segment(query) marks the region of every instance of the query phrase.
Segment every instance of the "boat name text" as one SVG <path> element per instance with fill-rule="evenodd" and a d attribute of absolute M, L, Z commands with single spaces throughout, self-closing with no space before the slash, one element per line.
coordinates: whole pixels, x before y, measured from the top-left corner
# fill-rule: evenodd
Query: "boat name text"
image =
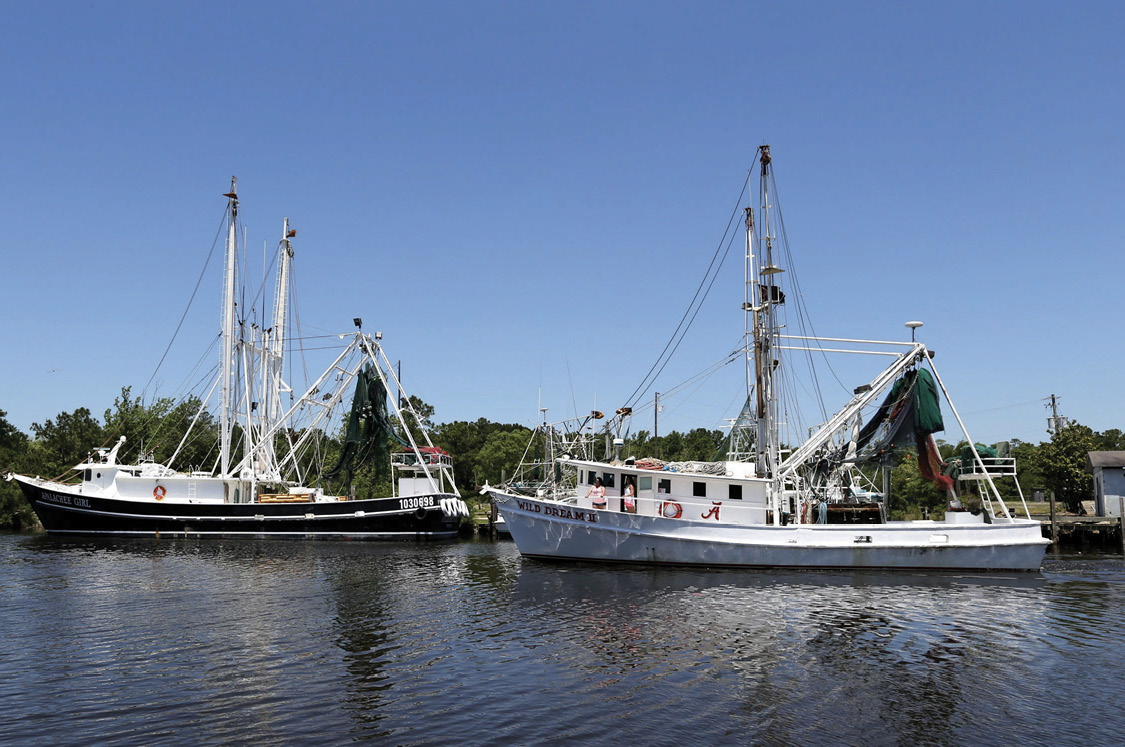
<path fill-rule="evenodd" d="M 520 510 L 538 513 L 559 518 L 597 523 L 598 518 L 595 513 L 566 507 L 548 506 L 542 506 L 533 503 L 521 501 L 516 501 L 517 505 Z"/>
<path fill-rule="evenodd" d="M 40 501 L 60 505 L 75 506 L 85 508 L 89 508 L 89 503 L 87 499 L 81 497 L 43 492 L 40 497 Z"/>

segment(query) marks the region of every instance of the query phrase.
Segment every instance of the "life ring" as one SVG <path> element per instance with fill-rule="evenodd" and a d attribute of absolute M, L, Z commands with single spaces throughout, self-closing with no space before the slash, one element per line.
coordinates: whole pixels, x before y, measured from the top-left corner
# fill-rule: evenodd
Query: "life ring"
<path fill-rule="evenodd" d="M 159 501 L 163 500 L 166 495 L 166 490 L 162 485 L 157 485 L 153 491 L 153 495 L 156 500 Z"/>
<path fill-rule="evenodd" d="M 667 501 L 662 504 L 661 513 L 664 518 L 677 519 L 682 516 L 682 506 L 675 502 L 671 501 Z"/>

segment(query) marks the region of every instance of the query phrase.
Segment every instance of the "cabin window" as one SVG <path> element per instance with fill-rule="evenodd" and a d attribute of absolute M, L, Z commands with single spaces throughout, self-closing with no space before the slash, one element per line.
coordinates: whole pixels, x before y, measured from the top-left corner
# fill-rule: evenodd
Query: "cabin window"
<path fill-rule="evenodd" d="M 706 488 L 706 482 L 693 482 L 693 497 L 706 497 L 707 493 Z"/>
<path fill-rule="evenodd" d="M 101 477 L 101 473 L 97 473 L 96 476 L 99 480 Z"/>
<path fill-rule="evenodd" d="M 670 494 L 670 479 L 660 479 L 658 483 L 658 493 L 666 494 Z"/>
<path fill-rule="evenodd" d="M 652 476 L 639 476 L 638 491 L 652 491 Z"/>
<path fill-rule="evenodd" d="M 602 479 L 603 481 L 603 486 L 607 488 L 613 488 L 615 485 L 615 473 L 603 473 Z"/>
<path fill-rule="evenodd" d="M 89 482 L 92 478 L 92 472 L 89 468 L 84 471 L 84 480 Z"/>
<path fill-rule="evenodd" d="M 728 498 L 731 500 L 742 500 L 742 486 L 733 484 L 729 485 L 729 489 Z"/>
<path fill-rule="evenodd" d="M 587 484 L 591 485 L 595 484 L 596 478 L 596 473 L 593 471 L 588 471 L 587 474 Z"/>

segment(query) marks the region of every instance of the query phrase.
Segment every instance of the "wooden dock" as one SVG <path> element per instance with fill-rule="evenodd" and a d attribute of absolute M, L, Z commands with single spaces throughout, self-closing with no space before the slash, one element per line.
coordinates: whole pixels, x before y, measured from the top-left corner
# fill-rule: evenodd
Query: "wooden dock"
<path fill-rule="evenodd" d="M 1056 547 L 1080 548 L 1084 551 L 1088 549 L 1094 549 L 1125 554 L 1125 534 L 1120 518 L 1109 516 L 1081 516 L 1056 514 L 1055 516 L 1032 515 L 1032 518 L 1040 520 L 1043 527 L 1044 537 L 1050 539 Z"/>

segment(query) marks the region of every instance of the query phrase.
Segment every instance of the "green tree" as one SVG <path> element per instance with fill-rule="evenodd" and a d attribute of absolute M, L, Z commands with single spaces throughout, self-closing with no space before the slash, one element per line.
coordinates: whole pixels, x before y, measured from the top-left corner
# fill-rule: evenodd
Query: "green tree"
<path fill-rule="evenodd" d="M 105 410 L 104 431 L 110 443 L 125 435 L 127 441 L 118 456 L 118 462 L 140 461 L 142 457 L 150 456 L 156 462 L 169 465 L 175 455 L 174 467 L 187 470 L 211 470 L 218 457 L 218 427 L 210 411 L 199 412 L 203 402 L 193 395 L 178 403 L 171 398 L 161 398 L 148 405 L 131 395 L 131 387 L 123 387 L 112 408 Z"/>
<path fill-rule="evenodd" d="M 667 434 L 659 437 L 659 444 L 660 458 L 666 461 L 682 461 L 681 455 L 684 448 L 684 439 L 682 434 L 677 431 L 672 431 Z"/>
<path fill-rule="evenodd" d="M 487 481 L 495 483 L 499 478 L 499 472 L 494 475 L 485 473 L 479 457 L 489 439 L 496 435 L 514 431 L 523 433 L 520 453 L 504 474 L 510 476 L 517 466 L 530 437 L 528 429 L 520 425 L 497 423 L 484 418 L 473 421 L 455 421 L 434 426 L 431 436 L 436 445 L 446 450 L 453 457 L 454 473 L 459 489 L 466 495 Z"/>
<path fill-rule="evenodd" d="M 511 476 L 519 465 L 532 432 L 526 428 L 519 427 L 513 430 L 497 430 L 488 437 L 477 456 L 478 474 L 484 479 L 492 483 L 500 482 L 505 476 Z"/>
<path fill-rule="evenodd" d="M 623 453 L 625 457 L 633 456 L 639 458 L 655 456 L 655 445 L 648 430 L 640 430 L 626 438 Z"/>
<path fill-rule="evenodd" d="M 1047 485 L 1046 479 L 1039 470 L 1040 460 L 1038 456 L 1039 445 L 1012 438 L 1010 454 L 1016 461 L 1017 478 L 1023 493 L 1030 501 L 1034 490 Z"/>
<path fill-rule="evenodd" d="M 941 509 L 945 506 L 947 499 L 946 494 L 933 483 L 922 476 L 919 468 L 917 454 L 913 449 L 902 450 L 897 458 L 897 462 L 891 472 L 891 507 L 893 518 L 920 518 L 924 509 L 930 512 Z"/>
<path fill-rule="evenodd" d="M 1089 451 L 1098 450 L 1096 434 L 1087 426 L 1074 422 L 1055 430 L 1050 441 L 1039 445 L 1030 468 L 1042 475 L 1047 487 L 1055 491 L 1056 498 L 1065 504 L 1068 511 L 1078 514 L 1085 514 L 1082 502 L 1093 499 L 1093 479 L 1086 469 Z"/>
<path fill-rule="evenodd" d="M 723 438 L 722 432 L 718 430 L 710 430 L 703 428 L 695 428 L 683 436 L 683 444 L 679 461 L 709 461 L 714 457 L 717 449 Z"/>
<path fill-rule="evenodd" d="M 34 438 L 30 446 L 28 466 L 37 474 L 47 478 L 64 477 L 68 470 L 87 459 L 95 449 L 105 444 L 106 438 L 102 427 L 87 408 L 81 407 L 71 413 L 63 412 L 42 424 L 33 423 L 31 427 Z"/>
<path fill-rule="evenodd" d="M 422 434 L 423 429 L 428 432 L 433 430 L 432 418 L 436 409 L 415 395 L 410 395 L 407 399 L 409 406 L 402 409 L 403 418 L 407 425 L 411 436 L 419 446 L 426 446 L 426 441 Z"/>
<path fill-rule="evenodd" d="M 37 521 L 18 484 L 13 481 L 0 481 L 0 529 L 9 530 L 19 530 L 36 526 Z M 22 471 L 29 447 L 29 438 L 6 420 L 6 412 L 0 409 L 0 471 Z"/>
<path fill-rule="evenodd" d="M 1096 451 L 1125 451 L 1125 434 L 1119 429 L 1109 429 L 1103 432 L 1095 434 Z"/>

